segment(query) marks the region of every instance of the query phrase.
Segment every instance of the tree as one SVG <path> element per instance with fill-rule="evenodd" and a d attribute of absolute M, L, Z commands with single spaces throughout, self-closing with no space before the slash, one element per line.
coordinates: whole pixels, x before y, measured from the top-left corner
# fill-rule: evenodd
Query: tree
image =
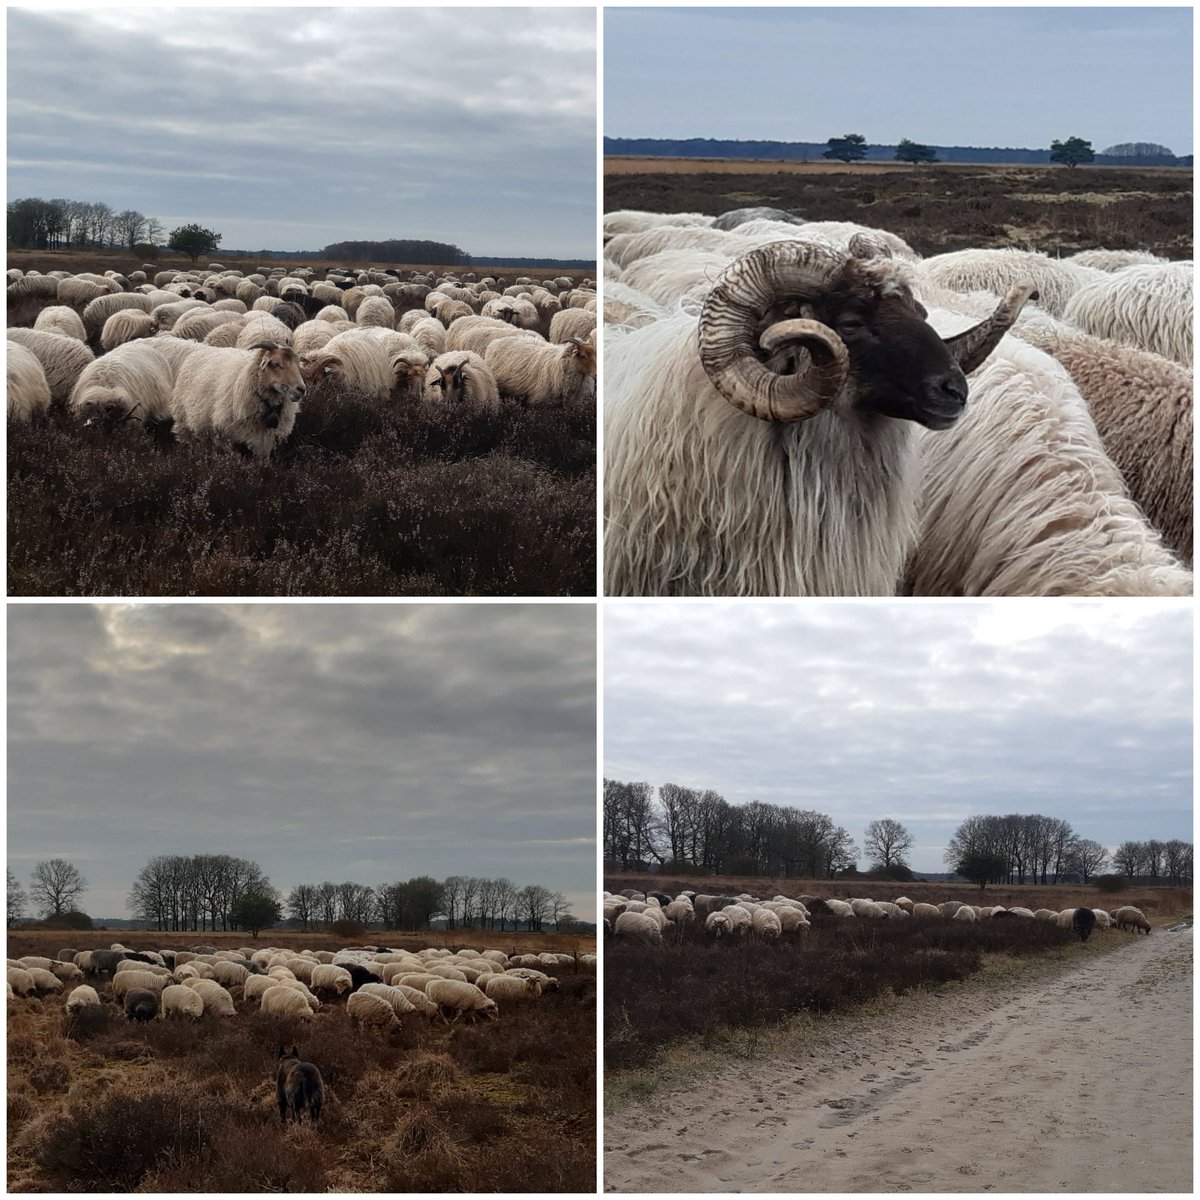
<path fill-rule="evenodd" d="M 934 148 L 923 144 L 916 143 L 904 137 L 898 145 L 894 156 L 896 161 L 905 161 L 918 165 L 924 163 L 935 163 L 939 161 Z"/>
<path fill-rule="evenodd" d="M 297 884 L 289 893 L 286 902 L 288 912 L 291 917 L 301 922 L 303 931 L 308 932 L 311 924 L 315 923 L 319 910 L 318 889 L 312 884 Z"/>
<path fill-rule="evenodd" d="M 1142 843 L 1130 840 L 1119 845 L 1113 854 L 1113 864 L 1119 868 L 1127 877 L 1134 878 L 1140 873 L 1145 857 L 1145 849 Z"/>
<path fill-rule="evenodd" d="M 1051 142 L 1050 153 L 1050 161 L 1063 164 L 1072 169 L 1081 163 L 1088 163 L 1094 161 L 1095 155 L 1090 141 L 1074 136 L 1063 142 L 1056 140 Z"/>
<path fill-rule="evenodd" d="M 56 858 L 37 863 L 32 876 L 30 895 L 35 904 L 41 908 L 44 916 L 58 916 L 75 907 L 75 902 L 86 888 L 86 881 L 77 868 L 64 860 Z"/>
<path fill-rule="evenodd" d="M 913 837 L 902 824 L 890 818 L 870 822 L 865 832 L 864 849 L 876 869 L 889 870 L 897 866 L 907 866 L 907 856 L 914 843 Z"/>
<path fill-rule="evenodd" d="M 570 905 L 564 894 L 558 891 L 551 893 L 548 903 L 550 911 L 550 919 L 554 922 L 556 931 L 562 931 L 562 924 L 569 916 Z"/>
<path fill-rule="evenodd" d="M 150 217 L 146 219 L 144 235 L 147 243 L 157 249 L 158 244 L 165 232 L 165 228 L 161 221 L 154 217 Z"/>
<path fill-rule="evenodd" d="M 969 853 L 960 860 L 954 867 L 955 872 L 969 881 L 978 885 L 982 892 L 988 883 L 999 883 L 1005 880 L 1007 873 L 1007 862 L 1002 855 L 976 851 Z"/>
<path fill-rule="evenodd" d="M 1106 848 L 1094 840 L 1081 838 L 1074 842 L 1067 860 L 1067 870 L 1079 875 L 1084 883 L 1089 882 L 1091 878 L 1108 864 L 1109 854 Z"/>
<path fill-rule="evenodd" d="M 7 901 L 6 908 L 7 924 L 10 928 L 15 922 L 24 916 L 28 898 L 25 892 L 21 887 L 19 879 L 14 875 L 12 871 L 8 869 L 7 878 Z"/>
<path fill-rule="evenodd" d="M 169 248 L 188 255 L 191 261 L 195 263 L 201 254 L 210 254 L 216 251 L 222 235 L 196 224 L 191 224 L 174 229 L 169 235 L 168 244 Z"/>
<path fill-rule="evenodd" d="M 866 155 L 866 140 L 863 135 L 855 133 L 848 133 L 839 138 L 830 138 L 827 142 L 827 148 L 823 153 L 822 157 L 830 159 L 836 159 L 847 163 L 864 159 Z"/>
<path fill-rule="evenodd" d="M 273 927 L 279 920 L 281 915 L 281 907 L 277 896 L 271 892 L 246 892 L 240 896 L 231 908 L 231 917 L 234 925 L 248 930 L 256 939 L 261 929 Z"/>
<path fill-rule="evenodd" d="M 126 209 L 114 214 L 112 220 L 116 236 L 120 238 L 125 247 L 132 250 L 141 236 L 147 222 L 145 215 L 135 210 Z"/>

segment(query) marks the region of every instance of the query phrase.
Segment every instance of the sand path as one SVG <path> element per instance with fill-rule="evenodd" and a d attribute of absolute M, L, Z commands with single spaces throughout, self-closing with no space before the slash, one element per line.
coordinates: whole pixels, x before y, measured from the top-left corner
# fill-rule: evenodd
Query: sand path
<path fill-rule="evenodd" d="M 627 1192 L 1191 1192 L 1191 1050 L 1192 930 L 1126 938 L 1121 950 L 1091 960 L 1045 981 L 922 1001 L 918 1019 L 890 1025 L 884 1016 L 855 1031 L 853 1043 L 798 1051 L 795 1057 L 738 1066 L 696 1086 L 660 1092 L 646 1105 L 628 1108 L 605 1121 L 605 1190 Z"/>

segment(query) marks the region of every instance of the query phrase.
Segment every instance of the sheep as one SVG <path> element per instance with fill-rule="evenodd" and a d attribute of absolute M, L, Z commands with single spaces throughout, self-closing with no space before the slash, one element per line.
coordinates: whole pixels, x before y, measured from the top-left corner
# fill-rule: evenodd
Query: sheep
<path fill-rule="evenodd" d="M 272 342 L 262 342 L 246 349 L 221 349 L 202 346 L 190 354 L 179 369 L 170 403 L 176 431 L 198 438 L 212 437 L 247 446 L 251 453 L 264 459 L 290 434 L 306 387 L 295 351 Z"/>
<path fill-rule="evenodd" d="M 252 312 L 245 317 L 239 327 L 234 345 L 237 349 L 251 349 L 264 342 L 271 342 L 279 346 L 291 346 L 292 330 L 280 320 L 268 313 Z M 220 333 L 224 327 L 219 327 L 214 333 Z"/>
<path fill-rule="evenodd" d="M 445 351 L 468 350 L 484 357 L 490 343 L 498 338 L 517 337 L 540 340 L 535 334 L 515 327 L 507 322 L 487 316 L 482 315 L 461 318 L 446 332 Z"/>
<path fill-rule="evenodd" d="M 204 1012 L 223 1017 L 236 1017 L 236 1010 L 232 996 L 223 986 L 211 979 L 193 979 L 187 981 L 184 985 L 196 991 L 204 999 Z"/>
<path fill-rule="evenodd" d="M 45 332 L 59 334 L 81 342 L 86 341 L 86 330 L 79 314 L 74 308 L 66 305 L 55 305 L 42 310 L 35 320 L 34 329 Z"/>
<path fill-rule="evenodd" d="M 556 404 L 576 404 L 594 397 L 596 369 L 596 347 L 573 336 L 559 345 L 529 338 L 510 337 L 494 340 L 487 348 L 484 360 L 495 378 L 501 393 L 522 399 L 529 407 L 541 407 Z"/>
<path fill-rule="evenodd" d="M 224 325 L 236 325 L 240 331 L 244 324 L 242 315 L 234 312 L 204 308 L 184 313 L 176 322 L 171 330 L 172 336 L 188 340 L 203 341 L 216 329 Z"/>
<path fill-rule="evenodd" d="M 613 281 L 605 284 L 603 318 L 604 324 L 619 329 L 641 328 L 658 320 L 667 315 L 667 309 L 651 297 L 623 282 Z M 611 336 L 610 330 L 605 336 Z"/>
<path fill-rule="evenodd" d="M 640 210 L 616 210 L 604 214 L 602 223 L 603 237 L 606 243 L 612 238 L 623 233 L 639 232 L 661 226 L 693 227 L 698 226 L 711 226 L 715 220 L 714 216 L 698 213 L 659 213 Z"/>
<path fill-rule="evenodd" d="M 916 534 L 920 466 L 915 425 L 946 430 L 966 406 L 966 375 L 981 364 L 1017 316 L 1031 289 L 1017 289 L 980 325 L 944 342 L 927 323 L 912 293 L 911 267 L 873 254 L 873 247 L 858 239 L 845 254 L 821 242 L 792 241 L 760 247 L 730 265 L 707 296 L 697 334 L 695 317 L 682 311 L 615 339 L 605 360 L 606 591 L 618 595 L 894 595 Z M 766 365 L 757 358 L 760 334 L 771 357 Z M 799 321 L 788 319 L 800 303 L 808 316 Z M 867 349 L 878 333 L 886 350 Z M 801 374 L 776 373 L 800 363 Z"/>
<path fill-rule="evenodd" d="M 1054 920 L 1057 915 L 1053 910 L 1041 908 L 1034 912 L 1034 918 L 1038 920 Z"/>
<path fill-rule="evenodd" d="M 129 991 L 137 989 L 153 991 L 156 995 L 172 982 L 171 976 L 160 976 L 148 971 L 133 970 L 114 973 L 111 988 L 114 998 L 121 1000 Z"/>
<path fill-rule="evenodd" d="M 302 373 L 316 400 L 333 391 L 348 390 L 361 391 L 376 401 L 386 399 L 392 390 L 394 377 L 389 356 L 382 345 L 372 340 L 344 333 L 333 336 L 322 348 L 308 353 L 301 360 Z"/>
<path fill-rule="evenodd" d="M 366 1025 L 388 1032 L 399 1030 L 401 1023 L 391 1003 L 386 999 L 378 995 L 357 991 L 348 998 L 347 1012 L 352 1023 L 356 1025 Z"/>
<path fill-rule="evenodd" d="M 125 993 L 123 999 L 123 1010 L 127 1019 L 148 1022 L 158 1015 L 159 999 L 158 994 L 150 990 L 139 988 L 133 988 Z"/>
<path fill-rule="evenodd" d="M 233 962 L 223 961 L 212 964 L 212 978 L 224 986 L 231 987 L 244 985 L 251 973 L 247 967 Z"/>
<path fill-rule="evenodd" d="M 1141 931 L 1148 935 L 1151 933 L 1151 925 L 1140 909 L 1134 906 L 1127 905 L 1119 908 L 1113 915 L 1113 919 L 1118 929 L 1131 929 L 1136 932 Z"/>
<path fill-rule="evenodd" d="M 69 306 L 81 314 L 88 303 L 100 296 L 117 292 L 116 286 L 109 281 L 102 283 L 77 276 L 58 281 L 54 297 L 62 304 Z"/>
<path fill-rule="evenodd" d="M 9 420 L 29 421 L 48 412 L 51 401 L 51 390 L 41 363 L 32 351 L 9 339 L 7 346 L 7 414 Z"/>
<path fill-rule="evenodd" d="M 313 1011 L 305 995 L 298 990 L 284 984 L 277 984 L 264 991 L 260 1000 L 261 1011 L 273 1016 L 296 1018 L 307 1020 L 313 1019 Z"/>
<path fill-rule="evenodd" d="M 397 982 L 391 986 L 406 1000 L 410 1003 L 417 1012 L 426 1017 L 433 1017 L 439 1014 L 438 1006 L 428 997 L 422 989 L 413 987 Z"/>
<path fill-rule="evenodd" d="M 906 911 L 911 915 L 914 908 L 914 902 L 907 897 L 902 896 L 894 902 L 896 906 Z"/>
<path fill-rule="evenodd" d="M 914 918 L 941 918 L 943 914 L 937 906 L 926 903 L 918 902 L 914 903 L 911 911 Z"/>
<path fill-rule="evenodd" d="M 661 928 L 657 922 L 645 914 L 626 911 L 621 913 L 615 922 L 614 932 L 616 936 L 630 938 L 648 944 L 657 946 L 662 944 L 662 935 Z"/>
<path fill-rule="evenodd" d="M 1133 266 L 1111 275 L 1101 273 L 1097 281 L 1077 292 L 1063 313 L 1064 320 L 1091 334 L 1162 355 L 1190 368 L 1193 360 L 1192 322 L 1193 318 L 1193 269 L 1190 263 L 1174 263 L 1165 265 Z"/>
<path fill-rule="evenodd" d="M 198 1019 L 203 1015 L 205 1004 L 203 997 L 191 987 L 181 984 L 172 984 L 163 989 L 160 997 L 161 1009 L 160 1016 L 164 1019 L 173 1016 L 181 1016 Z"/>
<path fill-rule="evenodd" d="M 773 941 L 778 940 L 782 933 L 782 924 L 779 916 L 768 909 L 757 906 L 751 914 L 751 925 L 753 934 L 758 938 L 764 941 Z"/>
<path fill-rule="evenodd" d="M 54 976 L 65 984 L 73 984 L 82 980 L 83 972 L 71 962 L 53 961 L 49 969 Z"/>
<path fill-rule="evenodd" d="M 1162 264 L 1167 260 L 1146 252 L 1125 250 L 1094 249 L 1080 252 L 1070 256 L 1069 261 L 1078 265 L 1106 272 L 1115 272 L 1132 265 Z"/>
<path fill-rule="evenodd" d="M 243 985 L 242 992 L 243 999 L 250 1000 L 261 999 L 262 995 L 271 987 L 277 986 L 278 981 L 270 975 L 260 976 L 256 975 L 247 978 Z"/>
<path fill-rule="evenodd" d="M 853 918 L 857 915 L 854 910 L 853 906 L 848 902 L 830 898 L 824 899 L 825 910 L 835 916 L 841 918 Z"/>
<path fill-rule="evenodd" d="M 35 995 L 37 991 L 36 985 L 30 973 L 24 968 L 9 966 L 7 970 L 7 982 L 14 993 L 18 996 L 28 996 Z"/>
<path fill-rule="evenodd" d="M 961 905 L 953 915 L 951 919 L 961 921 L 974 922 L 978 919 L 977 915 L 972 907 L 967 905 Z"/>
<path fill-rule="evenodd" d="M 960 292 L 987 291 L 1000 295 L 1023 280 L 1030 280 L 1039 293 L 1039 303 L 1044 310 L 1056 316 L 1062 316 L 1073 296 L 1083 288 L 1108 278 L 1103 272 L 1086 267 L 1072 261 L 1052 259 L 1041 253 L 1007 248 L 1003 249 L 971 249 L 949 253 L 925 259 L 919 266 L 920 278 L 936 285 Z"/>
<path fill-rule="evenodd" d="M 114 974 L 119 974 L 131 971 L 138 971 L 163 976 L 171 975 L 171 971 L 160 965 L 149 961 L 127 958 L 117 964 Z"/>
<path fill-rule="evenodd" d="M 87 334 L 88 341 L 94 345 L 98 343 L 106 323 L 114 313 L 126 310 L 137 310 L 148 315 L 154 306 L 149 296 L 138 293 L 127 293 L 117 292 L 98 296 L 87 304 L 82 311 L 82 317 Z"/>
<path fill-rule="evenodd" d="M 72 337 L 43 330 L 11 328 L 7 332 L 8 340 L 23 346 L 33 354 L 42 366 L 50 392 L 51 403 L 66 403 L 81 373 L 94 359 L 93 352 L 85 343 Z"/>
<path fill-rule="evenodd" d="M 67 998 L 65 1006 L 66 1012 L 73 1014 L 90 1007 L 99 1007 L 101 1003 L 100 997 L 93 987 L 86 985 L 81 985 L 74 988 Z"/>
<path fill-rule="evenodd" d="M 951 900 L 941 903 L 937 906 L 941 915 L 948 918 L 953 918 L 962 905 L 960 901 Z"/>
<path fill-rule="evenodd" d="M 505 974 L 493 974 L 484 980 L 481 987 L 486 996 L 494 1000 L 504 1002 L 534 1000 L 541 995 L 541 987 L 537 979 Z"/>
<path fill-rule="evenodd" d="M 310 1010 L 315 1012 L 322 1007 L 321 1001 L 311 992 L 306 984 L 297 979 L 279 976 L 269 977 L 260 977 L 256 976 L 246 982 L 248 983 L 261 978 L 266 978 L 268 987 L 262 990 L 254 989 L 257 993 L 257 997 L 260 1001 L 266 990 L 276 986 L 284 987 L 294 991 L 303 996 Z M 245 984 L 243 990 L 243 996 L 246 997 Z"/>
<path fill-rule="evenodd" d="M 398 987 L 390 986 L 384 983 L 366 983 L 351 998 L 352 1002 L 355 996 L 364 995 L 377 997 L 388 1003 L 397 1017 L 416 1012 L 417 1008 L 408 997 Z"/>
<path fill-rule="evenodd" d="M 1086 942 L 1097 923 L 1096 913 L 1090 908 L 1080 907 L 1075 909 L 1072 918 L 1072 927 L 1082 943 Z"/>
<path fill-rule="evenodd" d="M 280 1045 L 277 1056 L 276 1093 L 281 1122 L 287 1124 L 289 1113 L 295 1123 L 299 1123 L 303 1113 L 307 1111 L 310 1121 L 315 1122 L 319 1119 L 325 1099 L 324 1085 L 320 1071 L 314 1064 L 300 1061 L 296 1045 L 289 1052 Z"/>
<path fill-rule="evenodd" d="M 410 333 L 422 349 L 431 359 L 446 352 L 447 330 L 437 321 L 428 317 L 418 317 L 405 331 Z"/>
<path fill-rule="evenodd" d="M 877 903 L 867 899 L 853 899 L 849 901 L 855 917 L 862 918 L 880 919 L 887 916 Z"/>
<path fill-rule="evenodd" d="M 313 969 L 310 986 L 315 993 L 331 992 L 339 996 L 351 990 L 354 985 L 349 971 L 343 967 L 330 964 L 323 964 Z"/>
<path fill-rule="evenodd" d="M 396 325 L 396 313 L 391 301 L 385 296 L 367 296 L 359 306 L 354 317 L 357 324 L 367 326 L 376 326 L 394 330 Z"/>
<path fill-rule="evenodd" d="M 922 596 L 1073 595 L 1188 595 L 1192 589 L 1191 573 L 1176 560 L 1128 496 L 1120 475 L 1104 452 L 1087 407 L 1064 368 L 1047 355 L 1012 337 L 972 383 L 972 405 L 961 425 L 941 437 L 923 437 L 918 444 L 925 478 L 919 534 L 907 567 L 904 591 Z"/>
<path fill-rule="evenodd" d="M 1029 919 L 1033 919 L 1035 915 L 1034 911 L 1026 907 L 1014 907 L 1007 910 L 1010 915 Z"/>
<path fill-rule="evenodd" d="M 483 358 L 473 352 L 464 350 L 443 353 L 434 358 L 426 370 L 424 396 L 425 402 L 452 407 L 464 406 L 476 412 L 493 414 L 499 411 L 500 403 L 497 381 Z"/>
<path fill-rule="evenodd" d="M 444 1021 L 450 1013 L 454 1022 L 465 1014 L 473 1022 L 481 1019 L 494 1019 L 498 1014 L 496 1002 L 488 997 L 475 985 L 461 981 L 446 979 L 435 979 L 430 981 L 425 990 L 427 997 L 438 1006 Z"/>
<path fill-rule="evenodd" d="M 1076 331 L 1062 323 L 1021 322 L 1015 332 L 1023 340 L 1049 354 L 1067 370 L 1087 405 L 1109 458 L 1120 471 L 1132 497 L 1177 556 L 1186 563 L 1191 563 L 1193 536 L 1193 493 L 1192 378 L 1189 370 L 1159 355 Z"/>
<path fill-rule="evenodd" d="M 1106 930 L 1112 927 L 1113 923 L 1109 913 L 1102 909 L 1093 909 L 1095 920 L 1095 928 L 1102 930 Z"/>

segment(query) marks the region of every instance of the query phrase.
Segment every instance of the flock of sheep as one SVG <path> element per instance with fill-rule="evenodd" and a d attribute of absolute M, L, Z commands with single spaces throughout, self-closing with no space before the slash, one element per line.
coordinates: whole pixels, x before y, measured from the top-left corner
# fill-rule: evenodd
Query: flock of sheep
<path fill-rule="evenodd" d="M 969 250 L 922 259 L 895 234 L 846 222 L 805 221 L 776 210 L 750 209 L 720 216 L 618 211 L 604 217 L 606 592 L 624 595 L 1184 595 L 1192 591 L 1192 263 L 1099 249 L 1061 260 L 1022 250 Z"/>
<path fill-rule="evenodd" d="M 343 389 L 382 402 L 461 406 L 483 413 L 499 412 L 502 395 L 532 407 L 593 403 L 596 372 L 596 294 L 593 281 L 563 276 L 540 283 L 523 276 L 510 285 L 504 278 L 413 273 L 403 283 L 394 272 L 329 270 L 320 280 L 310 268 L 246 275 L 214 264 L 206 270 L 87 274 L 8 271 L 8 418 L 32 421 L 55 404 L 66 405 L 84 424 L 140 424 L 157 434 L 169 429 L 181 440 L 217 439 L 266 457 L 291 434 L 301 403 L 314 406 Z"/>
<path fill-rule="evenodd" d="M 402 1017 L 412 1014 L 445 1022 L 496 1018 L 502 1004 L 536 1001 L 544 992 L 559 990 L 556 975 L 565 968 L 595 970 L 595 955 L 576 956 L 546 952 L 510 956 L 499 950 L 428 948 L 417 951 L 359 948 L 323 951 L 244 947 L 234 952 L 201 945 L 190 950 L 131 951 L 117 943 L 107 950 L 61 950 L 55 959 L 30 956 L 8 961 L 8 1000 L 66 992 L 65 1010 L 69 1015 L 105 1002 L 97 988 L 107 979 L 107 996 L 131 1019 L 143 1021 L 170 1017 L 235 1016 L 255 1004 L 265 1013 L 308 1021 L 316 1018 L 330 1004 L 345 997 L 347 1014 L 355 1024 L 390 1032 L 400 1027 Z"/>
<path fill-rule="evenodd" d="M 1074 929 L 1085 942 L 1093 929 L 1119 928 L 1150 933 L 1151 926 L 1139 908 L 1126 905 L 1111 911 L 1072 907 L 1060 911 L 1020 907 L 976 906 L 952 900 L 935 905 L 901 897 L 894 901 L 877 901 L 865 898 L 840 899 L 807 895 L 793 898 L 782 895 L 760 900 L 748 894 L 736 896 L 701 894 L 686 889 L 673 898 L 664 892 L 625 890 L 618 894 L 603 893 L 604 933 L 659 947 L 681 937 L 687 928 L 701 926 L 711 940 L 751 938 L 773 943 L 784 937 L 804 938 L 810 930 L 814 915 L 843 919 L 885 920 L 894 919 L 977 921 L 991 919 L 1051 920 L 1063 928 Z"/>

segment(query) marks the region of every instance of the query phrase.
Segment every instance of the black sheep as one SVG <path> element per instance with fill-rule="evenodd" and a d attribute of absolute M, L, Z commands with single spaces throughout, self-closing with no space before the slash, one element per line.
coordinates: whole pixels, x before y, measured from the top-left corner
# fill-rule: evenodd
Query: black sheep
<path fill-rule="evenodd" d="M 1096 916 L 1093 909 L 1081 907 L 1075 910 L 1072 919 L 1072 925 L 1080 940 L 1086 942 L 1096 924 Z"/>

